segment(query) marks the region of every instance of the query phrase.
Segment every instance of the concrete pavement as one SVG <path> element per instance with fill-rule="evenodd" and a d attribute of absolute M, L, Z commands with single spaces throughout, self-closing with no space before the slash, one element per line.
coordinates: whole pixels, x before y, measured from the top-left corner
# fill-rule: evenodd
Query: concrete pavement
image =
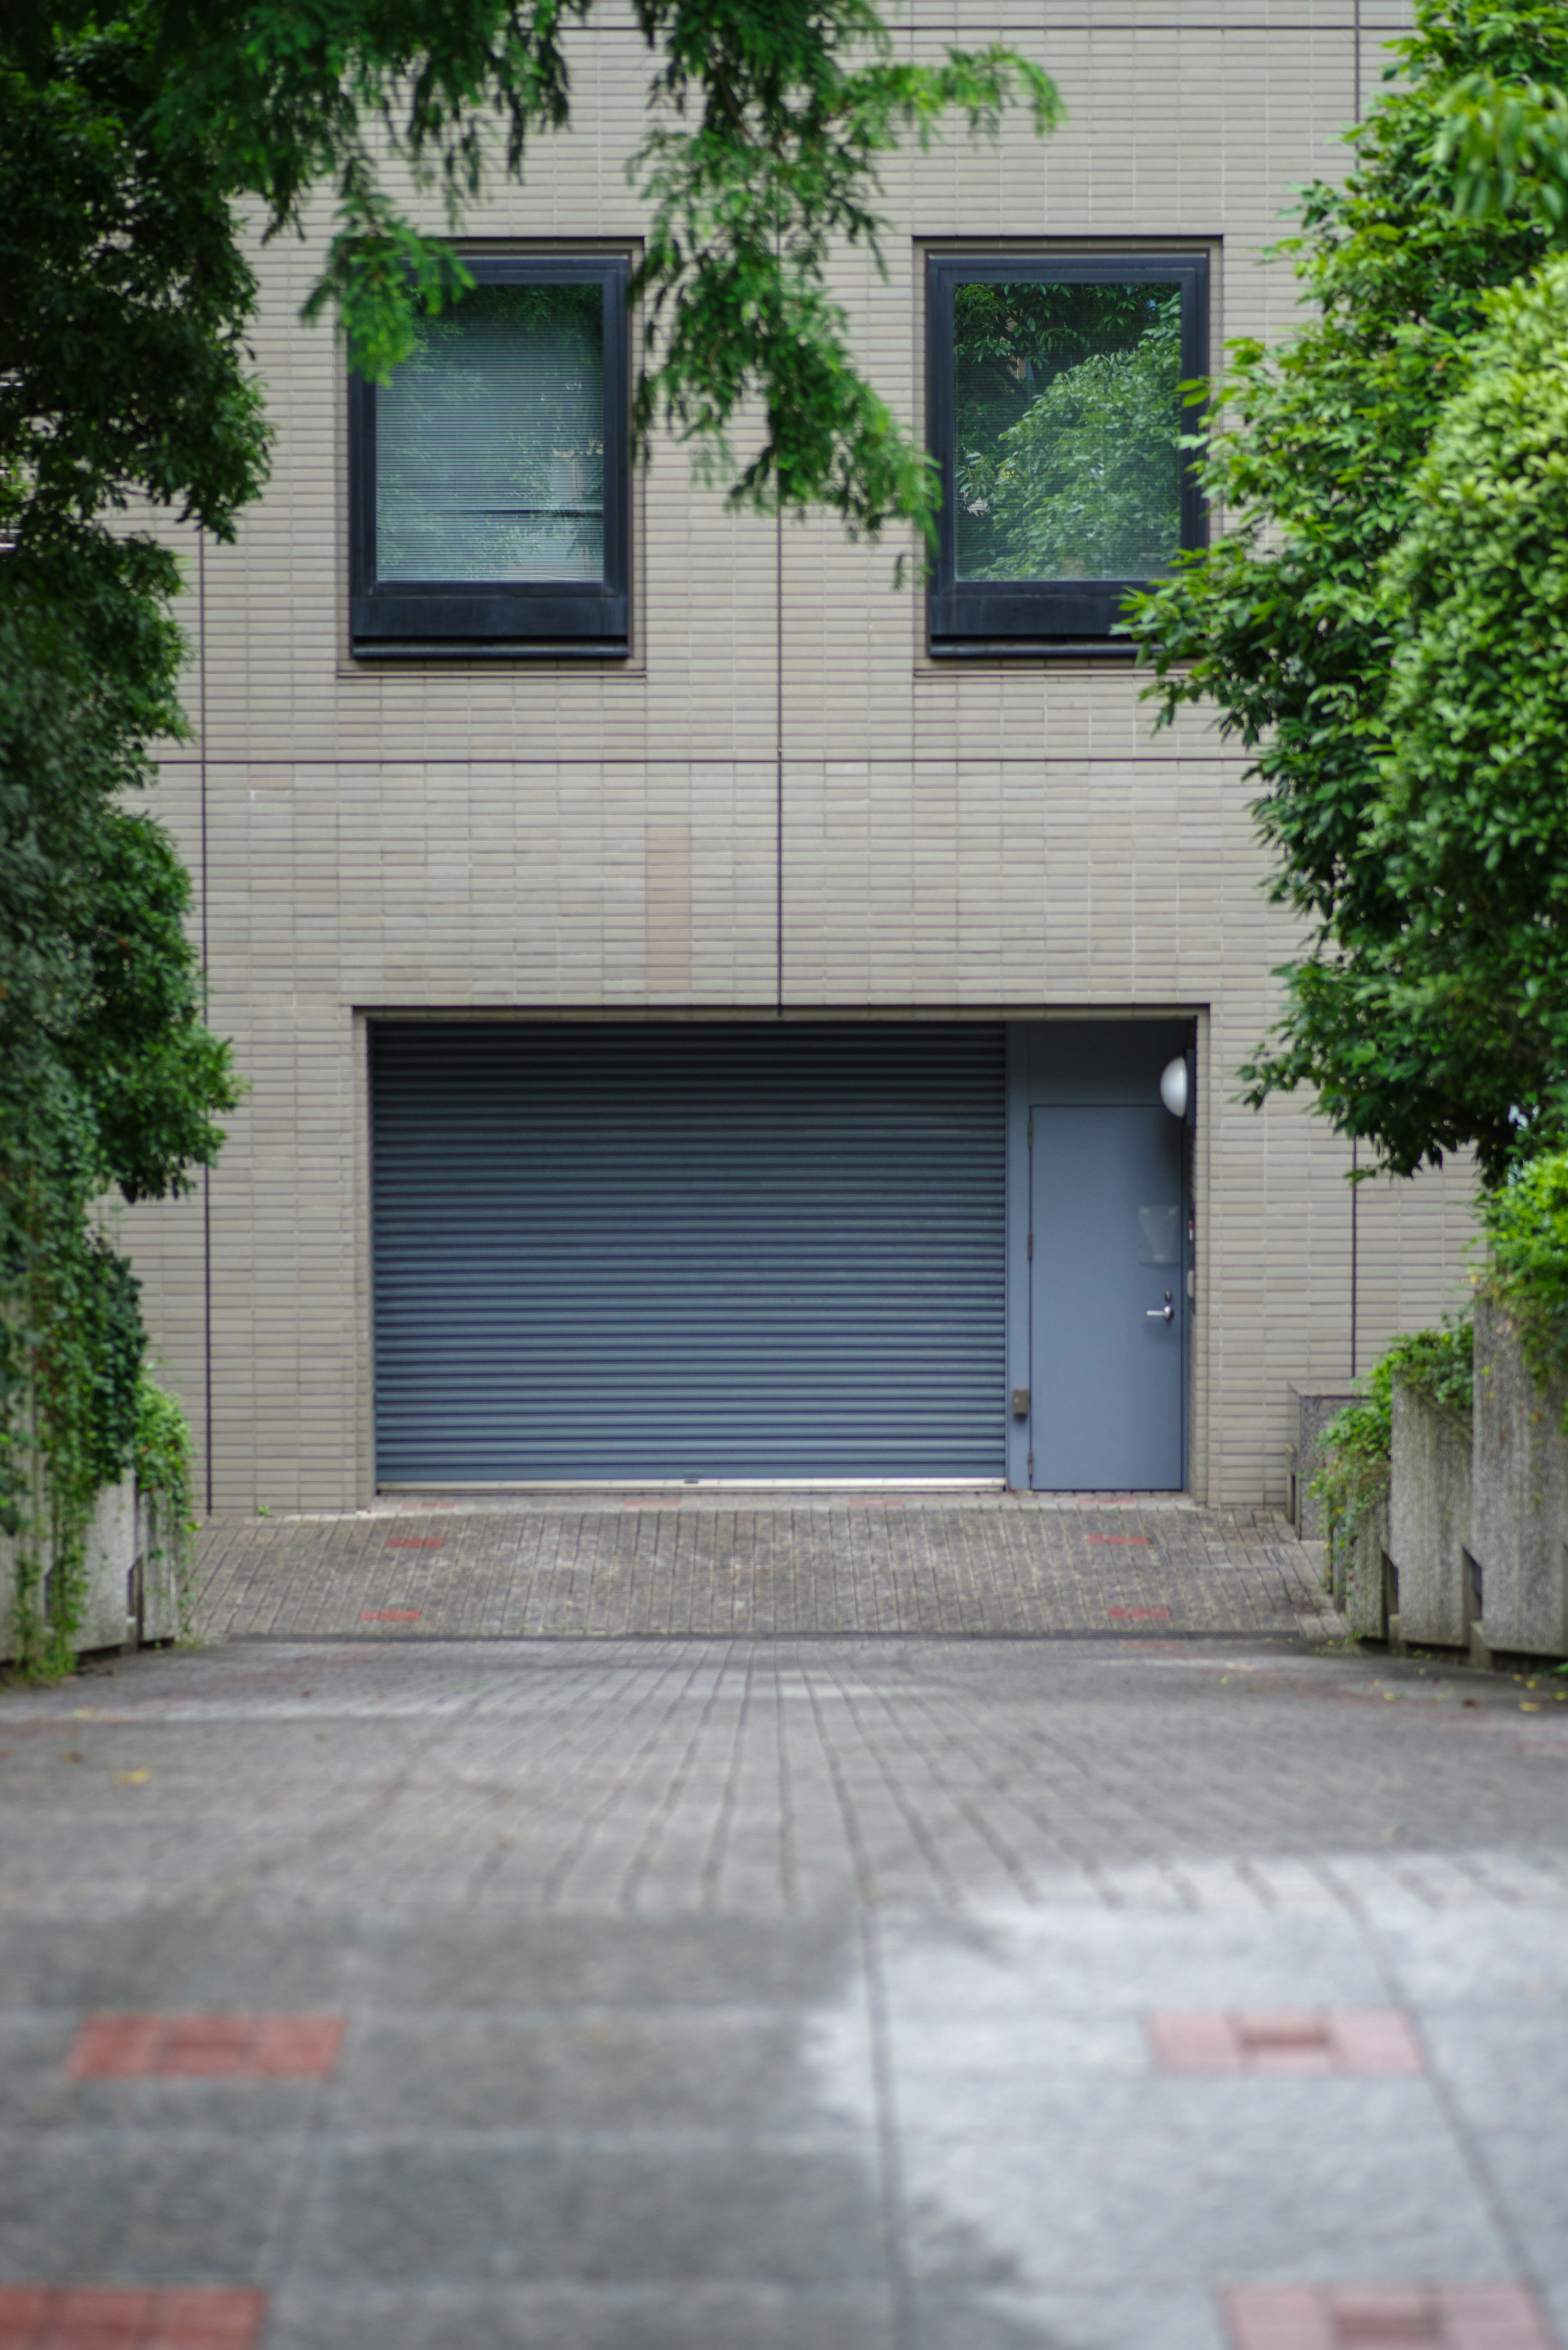
<path fill-rule="evenodd" d="M 1347 2350 L 1396 2340 L 1466 2350 L 1568 2345 L 1568 1708 L 1561 1679 L 1534 1687 L 1347 1653 L 1286 1634 L 1192 1635 L 1143 1622 L 1065 1638 L 422 1638 L 417 1631 L 245 1640 L 127 1659 L 54 1690 L 0 1696 L 0 2344 L 261 2344 L 274 2350 Z M 64 2288 L 130 2291 L 118 2334 L 88 2330 L 108 2303 L 60 2299 Z"/>

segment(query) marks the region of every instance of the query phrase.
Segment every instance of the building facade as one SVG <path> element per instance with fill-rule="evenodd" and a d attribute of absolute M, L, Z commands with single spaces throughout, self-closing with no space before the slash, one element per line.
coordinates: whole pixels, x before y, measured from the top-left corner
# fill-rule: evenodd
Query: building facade
<path fill-rule="evenodd" d="M 640 328 L 620 295 L 643 224 L 624 165 L 641 134 L 647 55 L 612 9 L 572 39 L 574 126 L 471 217 L 479 299 L 384 395 L 352 386 L 330 332 L 299 326 L 319 246 L 269 245 L 258 356 L 277 433 L 273 484 L 231 549 L 186 540 L 193 742 L 164 761 L 160 806 L 195 873 L 213 1018 L 251 1081 L 220 1165 L 194 1197 L 125 1214 L 161 1372 L 187 1402 L 214 1507 L 344 1509 L 387 1487 L 635 1480 L 957 1477 L 1044 1489 L 1177 1489 L 1238 1504 L 1283 1494 L 1293 1384 L 1334 1384 L 1393 1333 L 1437 1317 L 1463 1284 L 1469 1185 L 1463 1170 L 1348 1192 L 1349 1151 L 1297 1101 L 1243 1108 L 1233 1072 L 1269 1024 L 1292 927 L 1265 899 L 1242 758 L 1199 712 L 1157 733 L 1137 671 L 1107 635 L 1114 580 L 1206 526 L 1162 444 L 1081 546 L 1062 518 L 1074 443 L 1067 364 L 1099 366 L 1125 416 L 1163 368 L 1216 367 L 1226 338 L 1285 332 L 1298 296 L 1287 265 L 1262 264 L 1296 186 L 1344 166 L 1335 138 L 1373 96 L 1399 15 L 1372 0 L 1147 0 L 1051 8 L 1023 29 L 984 0 L 899 30 L 911 56 L 1002 36 L 1041 55 L 1070 110 L 1065 129 L 890 159 L 886 275 L 847 256 L 838 287 L 871 380 L 950 466 L 946 537 L 929 584 L 895 587 L 892 547 L 848 544 L 835 525 L 735 515 L 669 445 L 641 472 L 625 463 L 624 396 Z M 1012 541 L 1006 496 L 1028 457 L 1044 484 Z M 1000 318 L 1014 340 L 985 378 L 978 326 Z"/>

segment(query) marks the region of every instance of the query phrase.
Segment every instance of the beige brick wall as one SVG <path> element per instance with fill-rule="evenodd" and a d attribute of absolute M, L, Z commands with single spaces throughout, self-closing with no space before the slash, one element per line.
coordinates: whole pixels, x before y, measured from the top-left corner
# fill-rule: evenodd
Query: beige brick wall
<path fill-rule="evenodd" d="M 170 754 L 161 809 L 199 866 L 204 799 L 213 1012 L 252 1083 L 207 1196 L 127 1215 L 162 1366 L 208 1433 L 219 1507 L 338 1507 L 366 1498 L 370 1476 L 362 1020 L 374 1011 L 770 1013 L 785 1012 L 1181 1010 L 1206 1015 L 1195 1478 L 1216 1501 L 1283 1492 L 1288 1383 L 1340 1380 L 1348 1370 L 1351 1232 L 1346 1148 L 1293 1102 L 1243 1111 L 1231 1073 L 1266 1026 L 1290 931 L 1263 900 L 1241 767 L 1199 713 L 1155 736 L 1134 674 L 1100 665 L 934 666 L 924 657 L 919 597 L 891 587 L 892 547 L 851 546 L 833 527 L 732 516 L 664 450 L 638 494 L 636 654 L 625 666 L 357 671 L 347 657 L 341 364 L 329 333 L 296 325 L 317 249 L 281 242 L 265 252 L 266 311 L 256 344 L 278 435 L 274 484 L 233 549 L 209 548 L 188 701 L 206 700 L 205 743 Z M 1204 240 L 1214 253 L 1213 337 L 1282 331 L 1294 312 L 1294 282 L 1257 262 L 1296 185 L 1344 162 L 1334 139 L 1372 87 L 1398 12 L 1349 0 L 1132 0 L 1032 11 L 1033 33 L 971 0 L 900 35 L 912 55 L 1000 31 L 1036 46 L 1068 99 L 1070 127 L 1041 146 L 1012 125 L 993 151 L 959 140 L 886 172 L 888 278 L 846 259 L 841 292 L 874 379 L 907 416 L 921 409 L 920 241 L 957 238 Z M 573 42 L 576 132 L 538 151 L 525 187 L 500 192 L 472 225 L 496 239 L 633 239 L 641 223 L 622 165 L 640 130 L 645 61 L 610 17 Z M 1469 1184 L 1460 1169 L 1409 1185 L 1365 1187 L 1357 1208 L 1359 1351 L 1442 1310 L 1462 1279 Z"/>

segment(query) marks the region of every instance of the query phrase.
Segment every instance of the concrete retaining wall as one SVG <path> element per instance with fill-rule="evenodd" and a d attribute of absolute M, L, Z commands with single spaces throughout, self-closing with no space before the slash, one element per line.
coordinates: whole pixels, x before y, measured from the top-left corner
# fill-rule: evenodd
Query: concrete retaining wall
<path fill-rule="evenodd" d="M 1361 1516 L 1352 1535 L 1336 1534 L 1332 1546 L 1334 1604 L 1349 1633 L 1360 1638 L 1386 1638 L 1388 1619 L 1386 1556 L 1389 1534 L 1389 1506 L 1386 1495 Z"/>
<path fill-rule="evenodd" d="M 1388 1637 L 1395 1646 L 1417 1643 L 1458 1648 L 1469 1646 L 1471 1612 L 1467 1551 L 1470 1527 L 1473 1424 L 1434 1404 L 1403 1378 L 1396 1378 L 1393 1390 L 1393 1447 L 1387 1549 L 1396 1578 Z"/>
<path fill-rule="evenodd" d="M 161 1522 L 166 1513 L 159 1510 L 152 1497 L 143 1493 L 137 1496 L 135 1563 L 132 1573 L 130 1610 L 140 1643 L 177 1638 L 182 1631 L 177 1543 L 172 1533 Z"/>
<path fill-rule="evenodd" d="M 1324 1465 L 1326 1455 L 1322 1440 L 1324 1430 L 1340 1411 L 1361 1399 L 1356 1390 L 1347 1388 L 1316 1389 L 1291 1386 L 1296 1433 L 1289 1458 L 1290 1491 L 1290 1514 L 1299 1539 L 1304 1542 L 1324 1539 L 1327 1531 L 1321 1502 L 1311 1492 L 1312 1484 Z"/>
<path fill-rule="evenodd" d="M 1483 1649 L 1546 1657 L 1568 1656 L 1568 1442 L 1562 1425 L 1568 1384 L 1560 1378 L 1540 1389 L 1532 1378 L 1517 1333 L 1501 1307 L 1484 1298 L 1478 1300 L 1475 1324 L 1476 1402 L 1469 1549 L 1480 1571 L 1480 1623 L 1476 1627 Z"/>
<path fill-rule="evenodd" d="M 86 1548 L 87 1594 L 82 1620 L 73 1644 L 78 1653 L 175 1638 L 181 1630 L 175 1545 L 161 1529 L 149 1496 L 138 1496 L 132 1478 L 128 1477 L 99 1492 L 88 1529 Z M 0 1664 L 15 1656 L 16 1544 L 0 1536 Z"/>

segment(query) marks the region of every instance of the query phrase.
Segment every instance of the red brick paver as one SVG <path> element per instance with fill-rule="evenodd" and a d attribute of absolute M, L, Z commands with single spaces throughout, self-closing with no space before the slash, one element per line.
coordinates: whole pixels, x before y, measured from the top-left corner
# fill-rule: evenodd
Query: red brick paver
<path fill-rule="evenodd" d="M 1334 2074 L 1409 2074 L 1425 2070 L 1425 2054 L 1410 2022 L 1399 2010 L 1157 2012 L 1147 2017 L 1147 2032 L 1159 2069 L 1168 2073 Z"/>
<path fill-rule="evenodd" d="M 330 2015 L 223 2015 L 115 2014 L 92 2017 L 79 2028 L 66 2067 L 71 2078 L 174 2076 L 259 2078 L 327 2078 L 337 2069 L 346 2028 L 345 2018 Z"/>
<path fill-rule="evenodd" d="M 1156 1620 L 1160 1621 L 1171 1621 L 1172 1610 L 1165 1607 L 1113 1607 L 1106 1609 L 1107 1619 L 1114 1622 Z"/>
<path fill-rule="evenodd" d="M 131 2288 L 0 2286 L 0 2350 L 250 2350 L 259 2341 L 265 2313 L 265 2296 L 254 2291 L 197 2287 L 151 2290 Z"/>
<path fill-rule="evenodd" d="M 1389 2284 L 1359 2286 L 1239 2288 L 1224 2294 L 1222 2305 L 1234 2350 L 1390 2350 L 1390 2345 L 1407 2345 L 1410 2350 L 1556 2350 L 1538 2304 L 1527 2290 L 1515 2286 Z"/>
<path fill-rule="evenodd" d="M 361 1610 L 359 1617 L 360 1623 L 414 1623 L 421 1620 L 421 1611 L 406 1609 Z"/>

